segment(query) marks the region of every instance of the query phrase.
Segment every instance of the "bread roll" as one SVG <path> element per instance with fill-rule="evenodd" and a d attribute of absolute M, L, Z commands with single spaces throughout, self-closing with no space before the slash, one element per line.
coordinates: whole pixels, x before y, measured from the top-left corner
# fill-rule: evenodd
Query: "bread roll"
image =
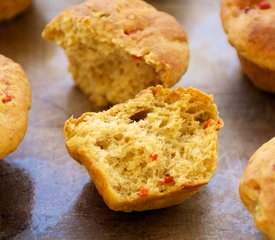
<path fill-rule="evenodd" d="M 250 159 L 248 164 L 243 174 L 242 178 L 240 182 L 240 195 L 242 200 L 244 204 L 252 214 L 254 218 L 255 223 L 257 227 L 266 237 L 268 239 L 275 240 L 275 137 L 260 147 L 253 155 Z"/>
<path fill-rule="evenodd" d="M 7 58 L 0 54 L 0 130 L 0 160 L 4 157 L 15 150 L 23 139 L 26 132 L 27 127 L 28 123 L 28 112 L 31 106 L 31 89 L 27 78 L 21 66 L 11 60 Z"/>
<path fill-rule="evenodd" d="M 116 104 L 132 98 L 142 89 L 159 84 L 169 87 L 178 82 L 187 68 L 189 60 L 189 53 L 186 33 L 180 24 L 171 16 L 166 13 L 158 11 L 153 7 L 145 2 L 140 0 L 90 0 L 79 5 L 65 10 L 46 26 L 42 35 L 46 39 L 54 42 L 63 47 L 69 60 L 69 69 L 76 83 L 85 94 L 89 96 L 90 100 L 100 106 Z"/>
<path fill-rule="evenodd" d="M 221 14 L 224 28 L 227 34 L 230 44 L 236 49 L 240 59 L 243 71 L 250 79 L 256 87 L 262 90 L 275 93 L 275 23 L 275 1 L 273 0 L 266 1 L 252 0 L 222 0 Z"/>
<path fill-rule="evenodd" d="M 182 202 L 200 190 L 201 187 L 207 184 L 216 169 L 217 157 L 217 131 L 223 126 L 223 122 L 218 116 L 217 108 L 212 97 L 193 88 L 172 90 L 157 86 L 144 90 L 138 94 L 136 98 L 115 106 L 107 111 L 98 113 L 85 113 L 79 119 L 70 118 L 65 124 L 64 130 L 66 139 L 66 145 L 71 156 L 85 167 L 92 178 L 99 192 L 108 206 L 112 209 L 118 211 L 140 211 L 168 207 Z"/>

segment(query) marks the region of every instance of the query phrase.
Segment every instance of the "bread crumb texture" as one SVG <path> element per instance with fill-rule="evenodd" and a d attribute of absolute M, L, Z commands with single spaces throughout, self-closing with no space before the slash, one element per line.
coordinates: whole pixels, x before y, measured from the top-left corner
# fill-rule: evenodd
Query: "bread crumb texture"
<path fill-rule="evenodd" d="M 243 174 L 242 178 L 240 182 L 240 195 L 242 200 L 244 204 L 252 214 L 254 218 L 255 223 L 258 229 L 265 235 L 267 239 L 274 240 L 275 238 L 275 137 L 260 147 L 253 155 L 250 159 L 248 164 Z"/>
<path fill-rule="evenodd" d="M 0 54 L 0 159 L 1 159 L 16 149 L 24 137 L 27 128 L 28 120 L 28 112 L 31 106 L 31 89 L 27 78 L 23 70 L 20 65 L 14 62 L 10 59 Z"/>
<path fill-rule="evenodd" d="M 89 96 L 90 100 L 100 106 L 119 103 L 134 97 L 142 89 L 159 84 L 169 87 L 175 84 L 181 77 L 187 68 L 189 60 L 189 53 L 186 33 L 180 24 L 171 16 L 163 12 L 158 11 L 152 6 L 141 0 L 90 0 L 64 11 L 46 26 L 42 34 L 45 39 L 52 41 L 63 47 L 69 59 L 69 70 L 72 74 L 77 84 L 84 93 Z"/>
<path fill-rule="evenodd" d="M 0 3 L 0 21 L 8 20 L 13 18 L 19 14 L 24 11 L 31 5 L 32 1 L 33 0 L 1 0 Z"/>
<path fill-rule="evenodd" d="M 212 97 L 193 88 L 170 90 L 159 85 L 142 91 L 133 99 L 100 113 L 85 113 L 78 119 L 70 118 L 65 124 L 64 130 L 66 138 L 66 145 L 71 156 L 85 166 L 92 178 L 98 190 L 110 208 L 119 211 L 137 211 L 167 207 L 180 203 L 198 191 L 200 187 L 208 183 L 216 168 L 217 154 L 217 131 L 223 126 L 223 122 L 218 116 L 218 112 Z"/>

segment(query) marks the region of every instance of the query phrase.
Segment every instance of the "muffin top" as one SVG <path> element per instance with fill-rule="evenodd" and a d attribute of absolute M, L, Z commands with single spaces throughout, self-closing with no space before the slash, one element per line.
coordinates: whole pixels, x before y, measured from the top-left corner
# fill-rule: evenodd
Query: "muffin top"
<path fill-rule="evenodd" d="M 267 68 L 271 70 L 275 70 L 275 19 L 275 1 L 273 0 L 264 1 L 260 0 L 222 0 L 221 15 L 224 28 L 228 36 L 229 41 L 237 50 L 239 54 L 261 67 Z"/>
<path fill-rule="evenodd" d="M 89 28 L 95 31 L 100 39 L 105 41 L 111 39 L 112 43 L 124 49 L 138 60 L 139 58 L 143 58 L 147 64 L 152 65 L 160 73 L 163 85 L 168 87 L 176 83 L 187 69 L 189 60 L 189 52 L 187 36 L 185 31 L 178 21 L 170 15 L 164 12 L 159 11 L 149 4 L 144 1 L 138 0 L 88 0 L 79 5 L 70 8 L 65 10 L 49 24 L 45 28 L 42 36 L 50 41 L 54 41 L 61 45 L 64 37 L 69 30 L 68 28 L 73 24 L 74 28 Z"/>
<path fill-rule="evenodd" d="M 242 177 L 240 184 L 240 192 L 241 198 L 243 202 L 253 215 L 255 222 L 257 226 L 265 235 L 271 239 L 275 239 L 275 172 L 275 137 L 260 147 L 253 155 L 250 159 L 247 167 Z"/>
<path fill-rule="evenodd" d="M 23 70 L 20 65 L 14 62 L 10 59 L 0 54 L 0 130 L 0 159 L 15 150 L 24 137 L 26 131 L 28 118 L 28 111 L 31 106 L 31 89 L 27 78 Z"/>

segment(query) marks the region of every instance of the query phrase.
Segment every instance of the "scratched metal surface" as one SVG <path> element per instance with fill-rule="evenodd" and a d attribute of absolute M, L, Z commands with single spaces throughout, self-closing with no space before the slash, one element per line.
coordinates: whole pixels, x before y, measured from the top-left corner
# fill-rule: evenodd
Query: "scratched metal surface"
<path fill-rule="evenodd" d="M 39 36 L 45 24 L 64 8 L 80 2 L 79 0 L 46 1 L 36 0 L 31 9 L 24 15 L 12 22 L 0 25 L 0 53 L 10 57 L 21 64 L 27 72 L 33 88 L 33 105 L 30 115 L 29 128 L 25 139 L 18 150 L 0 162 L 0 208 L 1 212 L 0 229 L 0 239 L 111 239 L 115 240 L 134 239 L 179 239 L 184 240 L 199 239 L 247 239 L 251 240 L 262 239 L 261 235 L 255 228 L 251 217 L 240 202 L 238 192 L 239 179 L 250 155 L 262 144 L 275 135 L 275 96 L 257 91 L 241 73 L 238 60 L 234 50 L 230 47 L 222 30 L 219 15 L 219 0 L 150 0 L 155 6 L 174 15 L 185 27 L 188 33 L 191 51 L 191 61 L 189 71 L 177 85 L 186 86 L 194 86 L 214 95 L 225 124 L 219 139 L 219 166 L 215 175 L 208 186 L 184 204 L 166 209 L 139 213 L 116 213 L 106 207 L 84 169 L 69 157 L 65 148 L 62 128 L 64 121 L 73 114 L 77 116 L 86 111 L 96 110 L 74 85 L 70 75 L 66 70 L 67 61 L 62 50 L 51 44 L 44 42 Z"/>

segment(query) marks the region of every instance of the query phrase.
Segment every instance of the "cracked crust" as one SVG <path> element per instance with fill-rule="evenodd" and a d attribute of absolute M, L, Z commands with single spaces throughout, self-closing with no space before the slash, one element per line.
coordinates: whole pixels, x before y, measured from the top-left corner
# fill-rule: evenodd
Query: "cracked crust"
<path fill-rule="evenodd" d="M 0 3 L 0 21 L 12 19 L 13 18 L 19 14 L 27 9 L 30 5 L 32 1 L 33 0 L 1 0 Z"/>
<path fill-rule="evenodd" d="M 28 111 L 31 106 L 31 91 L 29 83 L 25 74 L 21 66 L 11 60 L 7 58 L 0 54 L 0 130 L 0 159 L 1 159 L 15 150 L 20 143 L 24 137 L 27 128 L 28 118 Z"/>
<path fill-rule="evenodd" d="M 253 155 L 250 159 L 248 165 L 243 174 L 242 178 L 240 182 L 240 195 L 242 200 L 244 204 L 252 214 L 257 227 L 268 239 L 275 239 L 275 138 L 272 138 L 271 140 L 260 147 Z"/>

